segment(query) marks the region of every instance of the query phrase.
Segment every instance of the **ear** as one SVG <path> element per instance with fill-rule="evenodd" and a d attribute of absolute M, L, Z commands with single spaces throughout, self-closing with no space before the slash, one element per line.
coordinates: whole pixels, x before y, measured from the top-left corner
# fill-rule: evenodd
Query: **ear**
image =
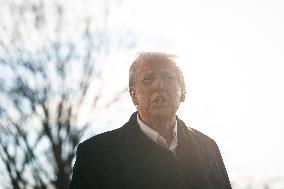
<path fill-rule="evenodd" d="M 180 102 L 184 102 L 185 101 L 185 97 L 186 91 L 185 89 L 182 89 L 181 92 Z"/>
<path fill-rule="evenodd" d="M 135 91 L 133 89 L 129 91 L 130 93 L 130 95 L 135 106 L 138 105 L 138 101 L 137 100 Z"/>

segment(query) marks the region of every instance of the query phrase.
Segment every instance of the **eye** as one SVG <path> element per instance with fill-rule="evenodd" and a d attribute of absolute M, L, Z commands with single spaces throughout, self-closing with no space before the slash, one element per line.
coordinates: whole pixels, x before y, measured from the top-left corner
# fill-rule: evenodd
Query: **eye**
<path fill-rule="evenodd" d="M 175 80 L 175 75 L 170 73 L 168 73 L 164 75 L 164 79 L 169 80 Z"/>
<path fill-rule="evenodd" d="M 142 79 L 142 83 L 146 83 L 144 84 L 149 83 L 154 79 L 154 76 L 152 75 L 148 75 L 143 78 Z"/>
<path fill-rule="evenodd" d="M 166 79 L 173 80 L 175 79 L 174 76 L 167 76 Z"/>

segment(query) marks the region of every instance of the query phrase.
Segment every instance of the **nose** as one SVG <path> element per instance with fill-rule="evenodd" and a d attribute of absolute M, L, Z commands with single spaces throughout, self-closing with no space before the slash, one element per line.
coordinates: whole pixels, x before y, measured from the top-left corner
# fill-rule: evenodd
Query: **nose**
<path fill-rule="evenodd" d="M 165 90 L 166 84 L 162 77 L 158 76 L 159 77 L 156 77 L 153 83 L 153 89 L 158 90 Z"/>

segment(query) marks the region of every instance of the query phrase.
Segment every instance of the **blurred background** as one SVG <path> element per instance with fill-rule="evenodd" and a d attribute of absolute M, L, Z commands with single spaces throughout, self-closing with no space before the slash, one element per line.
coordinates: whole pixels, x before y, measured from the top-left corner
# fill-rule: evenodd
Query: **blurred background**
<path fill-rule="evenodd" d="M 24 188 L 43 189 L 64 189 L 68 187 L 77 145 L 84 140 L 96 134 L 117 128 L 127 121 L 135 109 L 128 95 L 128 69 L 137 51 L 165 51 L 179 55 L 179 63 L 184 72 L 187 86 L 187 98 L 177 113 L 189 126 L 199 130 L 215 139 L 219 146 L 234 189 L 284 189 L 284 136 L 284 68 L 284 2 L 280 0 L 249 0 L 229 1 L 221 0 L 211 1 L 207 0 L 193 1 L 178 0 L 174 1 L 166 0 L 85 0 L 81 1 L 71 0 L 0 0 L 0 189 L 20 189 Z"/>

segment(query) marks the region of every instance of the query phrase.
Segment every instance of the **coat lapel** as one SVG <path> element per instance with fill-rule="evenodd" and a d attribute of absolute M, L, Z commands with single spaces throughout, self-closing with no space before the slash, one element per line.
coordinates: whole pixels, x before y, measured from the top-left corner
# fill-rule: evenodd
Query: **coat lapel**
<path fill-rule="evenodd" d="M 218 153 L 217 155 L 218 148 L 214 141 L 205 135 L 193 129 L 187 127 L 182 120 L 177 117 L 178 129 L 178 144 L 176 153 L 181 162 L 187 167 L 198 166 L 197 170 L 201 171 L 200 176 L 206 180 L 207 184 L 206 188 L 215 189 L 220 189 L 224 188 L 223 180 L 219 180 L 222 178 L 221 172 L 221 168 L 218 162 Z M 131 117 L 129 121 L 124 125 L 125 135 L 125 140 L 129 144 L 125 145 L 128 146 L 127 153 L 132 154 L 135 158 L 139 158 L 142 162 L 145 161 L 145 166 L 151 165 L 152 161 L 156 157 L 147 157 L 154 153 L 149 153 L 149 146 L 153 146 L 150 148 L 152 152 L 156 150 L 159 151 L 158 146 L 144 135 L 140 129 L 136 119 L 137 113 L 136 111 Z M 190 156 L 189 153 L 194 153 L 195 156 Z"/>
<path fill-rule="evenodd" d="M 202 172 L 206 179 L 208 184 L 209 189 L 220 189 L 224 188 L 220 181 L 221 176 L 220 173 L 220 167 L 217 160 L 216 155 L 216 148 L 214 144 L 213 140 L 201 133 L 193 129 L 189 128 L 179 119 L 178 120 L 180 131 L 179 135 L 184 139 L 182 140 L 187 140 L 187 142 L 191 142 L 194 148 L 195 149 L 191 149 L 192 151 L 196 153 L 200 163 Z"/>

